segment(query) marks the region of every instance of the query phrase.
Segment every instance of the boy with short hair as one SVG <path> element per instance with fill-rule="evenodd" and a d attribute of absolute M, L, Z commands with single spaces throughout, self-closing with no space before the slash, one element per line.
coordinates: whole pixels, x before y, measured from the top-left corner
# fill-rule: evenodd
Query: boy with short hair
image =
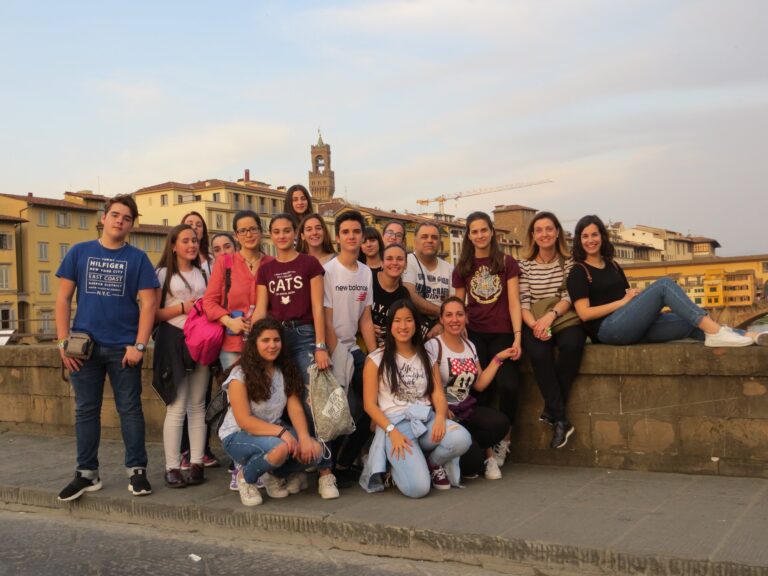
<path fill-rule="evenodd" d="M 56 300 L 56 325 L 59 350 L 63 364 L 69 370 L 75 395 L 76 419 L 77 467 L 75 477 L 58 495 L 60 501 L 76 500 L 85 492 L 101 489 L 98 460 L 101 426 L 100 420 L 105 376 L 109 375 L 120 420 L 125 452 L 125 464 L 129 479 L 128 489 L 136 496 L 151 494 L 151 487 L 146 477 L 147 455 L 145 445 L 145 425 L 141 402 L 141 365 L 153 325 L 157 305 L 155 291 L 159 284 L 152 265 L 144 252 L 128 244 L 127 239 L 139 214 L 136 204 L 131 195 L 118 195 L 107 202 L 101 220 L 104 229 L 98 240 L 76 244 L 66 255 L 57 272 L 60 284 Z M 72 330 L 87 333 L 93 341 L 93 351 L 87 360 L 67 357 L 66 350 L 70 327 L 71 302 L 77 290 L 77 310 Z"/>

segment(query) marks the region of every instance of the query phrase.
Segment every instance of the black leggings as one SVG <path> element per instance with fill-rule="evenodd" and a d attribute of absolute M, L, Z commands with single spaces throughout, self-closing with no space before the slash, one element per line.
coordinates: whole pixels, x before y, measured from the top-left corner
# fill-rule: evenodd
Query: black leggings
<path fill-rule="evenodd" d="M 536 338 L 530 328 L 526 324 L 523 328 L 523 347 L 531 362 L 535 378 L 545 403 L 544 413 L 557 422 L 566 420 L 566 405 L 573 381 L 578 373 L 583 353 L 586 335 L 580 325 L 567 328 L 556 334 L 549 340 L 543 341 Z M 555 359 L 555 348 L 559 350 Z"/>
<path fill-rule="evenodd" d="M 499 368 L 493 381 L 483 392 L 475 393 L 479 406 L 492 406 L 498 397 L 498 408 L 508 419 L 510 424 L 514 425 L 517 407 L 517 395 L 521 376 L 518 361 L 506 360 Z M 513 345 L 514 338 L 512 333 L 481 333 L 468 330 L 469 339 L 475 346 L 481 366 L 484 370 L 497 353 Z"/>
<path fill-rule="evenodd" d="M 490 448 L 504 438 L 510 427 L 509 419 L 503 413 L 496 409 L 483 406 L 475 406 L 469 417 L 459 422 L 471 433 L 472 443 L 468 451 L 460 457 L 460 465 L 462 473 L 467 476 L 484 473 L 484 463 L 486 459 L 485 450 Z"/>

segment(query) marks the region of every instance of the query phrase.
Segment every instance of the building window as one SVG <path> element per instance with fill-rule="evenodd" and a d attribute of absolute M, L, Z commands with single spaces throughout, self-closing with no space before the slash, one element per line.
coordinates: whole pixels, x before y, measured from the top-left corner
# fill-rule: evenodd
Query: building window
<path fill-rule="evenodd" d="M 233 204 L 235 209 L 239 209 L 240 199 L 240 194 L 238 193 L 233 193 Z"/>
<path fill-rule="evenodd" d="M 12 243 L 12 238 L 11 234 L 2 233 L 0 236 L 0 250 L 11 250 L 13 246 Z"/>
<path fill-rule="evenodd" d="M 277 203 L 276 199 L 271 199 L 271 213 L 273 214 L 277 212 Z"/>
<path fill-rule="evenodd" d="M 79 228 L 82 229 L 87 229 L 88 227 L 88 222 L 87 215 L 83 214 L 79 214 Z"/>
<path fill-rule="evenodd" d="M 762 262 L 762 272 L 764 273 L 768 273 L 768 261 L 764 262 Z"/>
<path fill-rule="evenodd" d="M 697 304 L 702 304 L 701 299 L 700 297 L 696 297 L 695 299 L 694 297 L 694 303 Z"/>
<path fill-rule="evenodd" d="M 214 192 L 213 195 L 213 202 L 219 202 L 221 201 L 220 198 L 221 197 L 219 192 Z"/>
<path fill-rule="evenodd" d="M 43 226 L 47 226 L 47 211 L 43 209 L 39 209 L 38 214 L 38 225 Z"/>
<path fill-rule="evenodd" d="M 717 288 L 715 287 L 710 287 L 709 290 L 710 293 L 716 292 L 717 290 Z"/>
<path fill-rule="evenodd" d="M 167 206 L 168 204 L 168 198 L 167 194 L 163 194 L 160 196 L 160 200 L 161 206 Z"/>
<path fill-rule="evenodd" d="M 144 251 L 149 251 L 151 248 L 151 238 L 147 236 L 145 236 L 144 239 Z"/>
<path fill-rule="evenodd" d="M 163 239 L 160 235 L 155 238 L 155 250 L 159 252 L 163 249 Z"/>
<path fill-rule="evenodd" d="M 265 200 L 263 197 L 259 197 L 259 212 L 261 213 L 265 213 L 266 211 Z"/>
<path fill-rule="evenodd" d="M 216 228 L 219 229 L 223 229 L 223 216 L 220 214 L 216 214 L 215 216 Z"/>
<path fill-rule="evenodd" d="M 43 334 L 48 334 L 53 333 L 53 310 L 40 310 L 40 321 L 39 332 Z"/>
<path fill-rule="evenodd" d="M 63 212 L 57 212 L 57 227 L 66 228 L 70 227 L 71 221 L 71 217 L 69 213 Z"/>
<path fill-rule="evenodd" d="M 10 265 L 4 264 L 0 266 L 0 289 L 10 289 Z"/>
<path fill-rule="evenodd" d="M 169 219 L 165 218 L 163 219 L 162 220 L 162 225 L 164 226 L 168 226 L 168 220 Z"/>
<path fill-rule="evenodd" d="M 65 243 L 61 243 L 63 244 L 60 244 L 60 258 L 62 261 L 65 257 L 70 247 L 70 245 Z"/>
<path fill-rule="evenodd" d="M 48 242 L 38 242 L 38 261 L 48 261 Z"/>
<path fill-rule="evenodd" d="M 253 197 L 254 196 L 248 195 L 246 196 L 247 200 L 248 209 L 252 209 L 253 203 Z"/>
<path fill-rule="evenodd" d="M 0 310 L 0 329 L 15 329 L 15 325 L 14 318 L 13 309 L 9 307 L 2 307 Z"/>
<path fill-rule="evenodd" d="M 39 286 L 41 294 L 50 294 L 50 276 L 49 272 L 39 272 Z"/>

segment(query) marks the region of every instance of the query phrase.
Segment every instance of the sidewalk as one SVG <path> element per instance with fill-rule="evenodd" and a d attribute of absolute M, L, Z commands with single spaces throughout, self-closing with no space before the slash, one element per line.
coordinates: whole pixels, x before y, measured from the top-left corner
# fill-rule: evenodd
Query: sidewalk
<path fill-rule="evenodd" d="M 181 490 L 167 490 L 162 481 L 163 456 L 160 444 L 150 444 L 150 477 L 155 493 L 139 499 L 128 493 L 120 442 L 103 440 L 100 455 L 103 490 L 86 494 L 76 503 L 60 504 L 55 496 L 74 474 L 75 446 L 74 437 L 44 437 L 0 432 L 0 501 L 8 504 L 63 508 L 79 516 L 164 525 L 186 530 L 236 531 L 239 536 L 276 541 L 287 541 L 409 558 L 458 561 L 501 570 L 512 563 L 530 566 L 528 573 L 567 574 L 573 571 L 616 574 L 681 575 L 768 575 L 768 480 L 604 470 L 600 469 L 506 464 L 502 481 L 468 480 L 466 489 L 432 493 L 422 500 L 409 500 L 393 490 L 370 496 L 357 486 L 342 491 L 340 500 L 322 501 L 315 492 L 316 483 L 310 475 L 310 491 L 281 500 L 265 499 L 264 505 L 250 509 L 241 505 L 237 493 L 228 490 L 229 475 L 225 468 L 208 469 L 206 484 Z"/>

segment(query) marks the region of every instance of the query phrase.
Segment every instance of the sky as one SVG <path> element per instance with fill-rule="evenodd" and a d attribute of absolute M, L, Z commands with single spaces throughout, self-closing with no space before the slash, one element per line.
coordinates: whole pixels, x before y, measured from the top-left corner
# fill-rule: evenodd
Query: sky
<path fill-rule="evenodd" d="M 319 130 L 331 148 L 337 195 L 366 206 L 420 212 L 414 199 L 550 178 L 552 183 L 447 202 L 445 211 L 460 216 L 500 204 L 517 204 L 554 211 L 570 230 L 581 215 L 596 213 L 607 221 L 656 226 L 718 239 L 721 255 L 768 253 L 766 210 L 768 104 L 768 3 L 763 0 L 474 0 L 394 0 L 385 2 L 159 1 L 110 2 L 7 0 L 0 3 L 0 73 L 3 79 L 0 94 L 0 171 L 4 193 L 61 197 L 64 191 L 89 189 L 108 196 L 168 181 L 237 180 L 248 167 L 252 179 L 277 185 L 307 184 L 310 152 Z"/>

